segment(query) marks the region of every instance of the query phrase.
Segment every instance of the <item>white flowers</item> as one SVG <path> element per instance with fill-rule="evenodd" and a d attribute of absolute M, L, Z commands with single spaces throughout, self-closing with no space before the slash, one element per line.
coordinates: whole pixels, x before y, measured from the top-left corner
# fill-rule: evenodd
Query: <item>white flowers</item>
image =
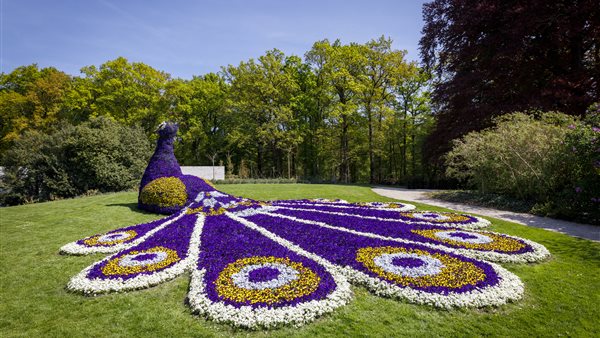
<path fill-rule="evenodd" d="M 241 288 L 248 289 L 258 289 L 277 288 L 289 283 L 290 282 L 298 279 L 299 272 L 293 268 L 284 264 L 276 263 L 265 263 L 261 264 L 256 264 L 245 266 L 238 272 L 232 275 L 231 277 L 235 285 Z M 252 281 L 250 277 L 251 273 L 264 268 L 275 269 L 279 273 L 275 278 L 263 281 Z"/>
<path fill-rule="evenodd" d="M 324 299 L 305 302 L 294 305 L 279 307 L 261 307 L 243 306 L 237 307 L 221 302 L 213 302 L 206 296 L 204 275 L 206 270 L 193 270 L 188 297 L 190 305 L 194 311 L 206 316 L 210 319 L 219 322 L 228 323 L 235 326 L 253 329 L 264 328 L 270 328 L 282 325 L 291 325 L 298 326 L 303 325 L 326 313 L 330 312 L 344 305 L 350 301 L 352 294 L 347 280 L 337 272 L 327 269 L 332 275 L 337 285 L 336 289 Z"/>
<path fill-rule="evenodd" d="M 389 253 L 387 254 L 382 254 L 374 258 L 374 263 L 385 271 L 396 275 L 412 277 L 419 277 L 439 274 L 444 266 L 440 260 L 429 256 L 412 253 Z M 395 264 L 396 259 L 411 259 L 420 263 L 416 266 L 406 266 Z"/>
<path fill-rule="evenodd" d="M 411 288 L 404 288 L 373 277 L 349 267 L 345 267 L 341 269 L 342 273 L 352 282 L 363 285 L 376 294 L 382 296 L 397 298 L 409 301 L 413 303 L 429 305 L 437 307 L 449 309 L 455 307 L 467 307 L 498 306 L 521 298 L 524 292 L 524 285 L 517 276 L 498 265 L 489 263 L 497 274 L 500 280 L 496 285 L 476 289 L 461 293 L 446 293 L 448 294 L 426 292 Z"/>

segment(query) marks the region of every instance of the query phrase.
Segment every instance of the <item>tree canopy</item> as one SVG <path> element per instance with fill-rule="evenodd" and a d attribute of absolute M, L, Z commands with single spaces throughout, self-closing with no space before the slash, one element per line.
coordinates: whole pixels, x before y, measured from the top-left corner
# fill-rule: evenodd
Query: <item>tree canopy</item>
<path fill-rule="evenodd" d="M 518 1 L 488 0 L 434 0 L 424 5 L 423 14 L 425 23 L 420 44 L 423 61 L 427 68 L 436 74 L 432 96 L 436 109 L 437 128 L 431 133 L 427 143 L 430 154 L 435 158 L 449 150 L 449 141 L 474 130 L 479 130 L 491 125 L 493 117 L 511 112 L 535 109 L 550 111 L 561 111 L 572 115 L 583 116 L 589 106 L 600 98 L 600 7 L 596 0 Z"/>
<path fill-rule="evenodd" d="M 195 76 L 190 80 L 179 79 L 145 64 L 120 57 L 98 66 L 82 67 L 81 76 L 70 76 L 54 68 L 39 69 L 38 65 L 23 66 L 0 76 L 1 154 L 5 152 L 30 129 L 48 133 L 63 127 L 65 122 L 76 125 L 101 117 L 129 126 L 139 126 L 151 140 L 155 128 L 163 119 L 180 123 L 180 132 L 175 151 L 180 162 L 185 165 L 209 165 L 227 162 L 228 175 L 244 177 L 294 177 L 314 181 L 369 182 L 399 182 L 422 173 L 422 167 L 415 163 L 421 158 L 421 145 L 431 120 L 428 107 L 427 74 L 414 63 L 405 62 L 405 51 L 394 50 L 390 39 L 381 37 L 363 44 L 324 40 L 316 42 L 304 57 L 288 55 L 274 48 L 258 58 L 222 67 L 221 72 Z"/>

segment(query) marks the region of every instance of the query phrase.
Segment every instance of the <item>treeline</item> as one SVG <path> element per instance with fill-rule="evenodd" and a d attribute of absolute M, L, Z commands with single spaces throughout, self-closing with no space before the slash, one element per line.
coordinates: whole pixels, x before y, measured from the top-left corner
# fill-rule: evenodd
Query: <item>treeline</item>
<path fill-rule="evenodd" d="M 405 61 L 405 51 L 392 49 L 392 40 L 382 37 L 363 44 L 319 41 L 302 57 L 287 55 L 276 49 L 267 52 L 258 58 L 223 67 L 221 72 L 195 76 L 190 80 L 178 79 L 144 64 L 118 58 L 97 66 L 83 67 L 80 76 L 70 76 L 54 68 L 39 69 L 36 65 L 24 66 L 0 77 L 0 150 L 3 154 L 29 129 L 48 133 L 65 123 L 77 125 L 98 117 L 105 117 L 125 125 L 141 127 L 149 139 L 154 138 L 153 131 L 162 120 L 170 120 L 180 123 L 179 139 L 176 145 L 176 155 L 182 165 L 224 164 L 229 175 L 241 178 L 295 177 L 314 181 L 403 183 L 423 176 L 422 143 L 433 123 L 429 106 L 428 75 L 414 63 Z"/>

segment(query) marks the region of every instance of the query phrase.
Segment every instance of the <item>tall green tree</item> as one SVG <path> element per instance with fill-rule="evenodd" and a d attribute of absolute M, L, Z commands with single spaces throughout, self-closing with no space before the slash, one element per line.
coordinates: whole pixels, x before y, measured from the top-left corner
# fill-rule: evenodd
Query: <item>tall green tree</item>
<path fill-rule="evenodd" d="M 24 132 L 28 130 L 48 131 L 52 127 L 61 119 L 65 109 L 64 104 L 67 94 L 71 90 L 72 80 L 70 76 L 52 67 L 39 69 L 37 65 L 33 65 L 18 67 L 10 73 L 0 75 L 0 152 L 6 151 L 20 136 Z"/>
<path fill-rule="evenodd" d="M 391 113 L 390 104 L 393 100 L 394 87 L 399 80 L 404 78 L 407 66 L 404 60 L 405 51 L 392 50 L 392 41 L 382 36 L 376 40 L 372 40 L 364 45 L 352 45 L 357 51 L 360 56 L 360 63 L 362 70 L 357 77 L 357 94 L 358 102 L 366 116 L 368 132 L 369 183 L 382 182 L 382 157 L 384 152 L 383 147 L 383 121 L 389 118 Z"/>
<path fill-rule="evenodd" d="M 231 103 L 230 107 L 233 118 L 234 128 L 230 135 L 230 140 L 235 143 L 241 148 L 251 149 L 255 152 L 256 176 L 273 176 L 281 171 L 282 164 L 280 160 L 281 154 L 287 147 L 296 145 L 299 139 L 298 134 L 289 129 L 295 124 L 293 111 L 290 106 L 291 99 L 298 90 L 298 86 L 289 67 L 286 67 L 284 54 L 278 50 L 274 49 L 259 57 L 257 62 L 251 59 L 247 62 L 242 62 L 237 66 L 229 66 L 223 69 L 223 73 L 231 88 L 230 94 Z"/>
<path fill-rule="evenodd" d="M 123 56 L 98 66 L 89 66 L 82 69 L 84 76 L 91 84 L 91 92 L 88 96 L 87 107 L 90 111 L 90 117 L 105 116 L 128 125 L 140 125 L 150 135 L 158 124 L 169 117 L 169 103 L 164 94 L 171 75 L 157 70 L 143 63 L 135 62 L 129 62 Z"/>

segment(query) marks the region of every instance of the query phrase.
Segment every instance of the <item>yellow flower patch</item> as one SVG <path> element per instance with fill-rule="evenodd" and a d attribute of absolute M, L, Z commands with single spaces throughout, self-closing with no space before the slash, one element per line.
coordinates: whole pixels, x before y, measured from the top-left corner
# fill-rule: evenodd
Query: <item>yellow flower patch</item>
<path fill-rule="evenodd" d="M 187 200 L 187 194 L 185 185 L 178 177 L 161 177 L 150 182 L 142 188 L 140 195 L 141 202 L 148 205 L 156 205 L 160 207 L 172 207 L 185 205 Z"/>
<path fill-rule="evenodd" d="M 281 258 L 270 256 L 257 256 L 240 259 L 226 266 L 215 282 L 217 293 L 222 297 L 231 301 L 243 303 L 250 302 L 251 304 L 262 303 L 270 305 L 285 301 L 290 301 L 311 294 L 317 289 L 320 282 L 320 277 L 311 270 L 299 262 L 294 262 L 287 258 Z M 233 281 L 232 276 L 248 265 L 261 264 L 265 263 L 278 263 L 286 265 L 290 267 L 298 272 L 298 278 L 276 288 L 254 289 L 248 289 L 237 286 Z"/>
<path fill-rule="evenodd" d="M 126 255 L 115 258 L 111 260 L 102 268 L 102 272 L 107 276 L 114 275 L 129 275 L 138 273 L 155 271 L 166 267 L 176 262 L 180 261 L 180 258 L 175 250 L 160 246 L 149 249 L 140 251 L 132 251 Z M 166 258 L 158 262 L 144 265 L 130 266 L 124 266 L 120 263 L 125 257 L 140 254 L 149 254 L 152 253 L 166 253 Z"/>
<path fill-rule="evenodd" d="M 436 236 L 436 233 L 441 232 L 448 232 L 448 230 L 432 229 L 430 230 L 411 230 L 412 232 L 432 240 L 469 249 L 492 250 L 504 252 L 516 252 L 526 247 L 526 245 L 516 239 L 492 233 L 485 233 L 484 235 L 491 238 L 493 240 L 488 243 L 470 243 L 457 240 L 443 239 Z"/>
<path fill-rule="evenodd" d="M 469 262 L 465 262 L 453 257 L 439 253 L 431 253 L 417 249 L 413 249 L 398 247 L 384 246 L 386 247 L 367 247 L 359 249 L 357 252 L 356 260 L 361 263 L 369 270 L 375 273 L 379 276 L 402 286 L 417 287 L 433 287 L 460 288 L 467 285 L 473 285 L 485 279 L 485 272 L 480 268 Z M 439 273 L 432 275 L 428 275 L 416 277 L 404 276 L 388 272 L 376 264 L 374 260 L 381 255 L 394 253 L 411 253 L 434 258 L 440 260 L 444 266 Z"/>
<path fill-rule="evenodd" d="M 227 209 L 222 207 L 215 209 L 211 207 L 208 211 L 204 211 L 204 207 L 200 207 L 196 208 L 191 208 L 187 210 L 186 214 L 202 214 L 206 216 L 211 216 L 220 215 L 225 213 Z"/>

